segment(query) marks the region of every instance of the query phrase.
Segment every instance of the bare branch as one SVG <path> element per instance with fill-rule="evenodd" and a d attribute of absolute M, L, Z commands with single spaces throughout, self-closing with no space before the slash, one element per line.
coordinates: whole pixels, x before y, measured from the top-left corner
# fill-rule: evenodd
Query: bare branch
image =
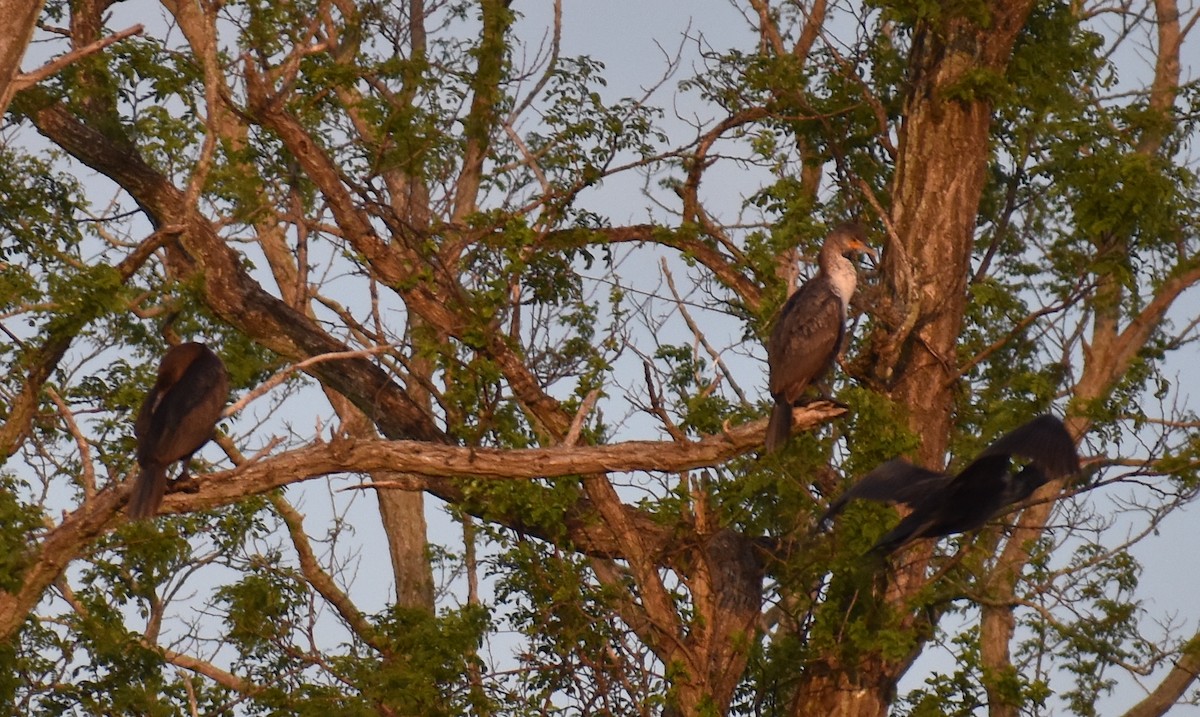
<path fill-rule="evenodd" d="M 66 425 L 70 434 L 74 439 L 80 454 L 80 462 L 82 473 L 78 479 L 84 491 L 85 500 L 89 500 L 95 496 L 96 490 L 94 468 L 90 446 L 80 430 L 68 405 L 54 389 L 47 385 L 46 392 L 58 409 L 59 413 Z"/>
<path fill-rule="evenodd" d="M 141 34 L 144 29 L 143 25 L 138 24 L 74 50 L 51 61 L 31 72 L 18 75 L 13 82 L 14 91 L 19 91 L 38 83 L 56 74 L 66 67 L 115 43 L 132 36 Z"/>

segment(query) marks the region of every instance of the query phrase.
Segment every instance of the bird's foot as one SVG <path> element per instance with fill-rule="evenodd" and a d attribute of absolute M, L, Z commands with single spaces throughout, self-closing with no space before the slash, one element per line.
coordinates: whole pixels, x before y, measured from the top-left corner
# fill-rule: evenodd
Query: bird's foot
<path fill-rule="evenodd" d="M 845 410 L 849 410 L 849 406 L 846 404 L 826 395 L 818 395 L 820 396 L 802 398 L 793 403 L 794 408 L 802 408 L 811 406 L 816 404 L 823 403 L 829 404 L 837 408 Z"/>
<path fill-rule="evenodd" d="M 200 492 L 200 483 L 193 477 L 187 474 L 184 474 L 177 478 L 171 480 L 168 486 L 168 492 L 180 492 L 192 494 Z"/>

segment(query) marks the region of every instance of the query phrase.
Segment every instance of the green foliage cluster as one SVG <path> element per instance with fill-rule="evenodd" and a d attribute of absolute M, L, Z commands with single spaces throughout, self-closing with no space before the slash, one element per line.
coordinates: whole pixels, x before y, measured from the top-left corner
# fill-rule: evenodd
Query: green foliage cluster
<path fill-rule="evenodd" d="M 525 639 L 525 646 L 516 657 L 523 668 L 514 679 L 519 702 L 533 706 L 546 705 L 566 697 L 566 714 L 623 714 L 647 708 L 646 696 L 653 693 L 661 678 L 652 670 L 648 651 L 633 638 L 616 608 L 624 597 L 619 593 L 634 586 L 599 586 L 585 558 L 550 549 L 534 540 L 506 540 L 507 548 L 489 564 L 489 574 L 495 578 L 497 603 L 505 606 L 505 621 Z"/>
<path fill-rule="evenodd" d="M 394 608 L 374 620 L 377 635 L 386 646 L 387 654 L 378 665 L 357 655 L 343 659 L 347 676 L 361 689 L 369 703 L 382 704 L 413 714 L 446 715 L 488 712 L 491 706 L 489 699 L 470 678 L 484 668 L 482 662 L 476 655 L 486 634 L 494 629 L 487 609 L 477 606 L 466 606 L 435 617 L 423 610 Z"/>
<path fill-rule="evenodd" d="M 926 679 L 923 687 L 913 690 L 903 698 L 901 709 L 896 713 L 912 717 L 932 717 L 936 715 L 951 715 L 958 717 L 977 714 L 989 704 L 989 697 L 979 677 L 985 672 L 980 659 L 979 630 L 974 625 L 954 636 L 949 646 L 956 658 L 956 667 L 948 674 L 936 674 Z M 998 695 L 1002 695 L 1008 705 L 1012 705 L 1024 712 L 1035 712 L 1045 708 L 1047 700 L 1052 693 L 1048 684 L 1039 677 L 1020 670 L 1015 670 L 1002 678 L 999 685 L 994 687 Z"/>
<path fill-rule="evenodd" d="M 987 3 L 980 0 L 952 0 L 948 2 L 938 2 L 934 0 L 872 0 L 869 4 L 880 9 L 885 19 L 892 20 L 909 28 L 924 22 L 936 29 L 944 28 L 950 22 L 956 20 L 965 20 L 984 29 L 989 28 L 991 11 Z"/>
<path fill-rule="evenodd" d="M 1113 664 L 1132 663 L 1146 659 L 1155 648 L 1142 634 L 1138 621 L 1144 611 L 1136 593 L 1141 567 L 1128 552 L 1122 551 L 1114 555 L 1105 555 L 1101 564 L 1083 574 L 1083 579 L 1074 581 L 1069 594 L 1077 606 L 1088 605 L 1086 612 L 1077 607 L 1078 615 L 1074 621 L 1050 624 L 1055 653 L 1064 659 L 1061 667 L 1074 675 L 1074 686 L 1063 695 L 1071 711 L 1084 717 L 1096 717 L 1098 700 L 1112 692 L 1117 683 L 1112 671 Z M 1080 547 L 1072 561 L 1072 565 L 1081 566 L 1095 562 L 1100 550 L 1091 545 Z"/>
<path fill-rule="evenodd" d="M 641 158 L 654 156 L 667 138 L 658 127 L 663 111 L 627 97 L 609 102 L 604 97 L 603 88 L 607 83 L 603 76 L 604 65 L 591 57 L 559 57 L 557 65 L 548 75 L 540 120 L 543 128 L 530 133 L 529 151 L 539 157 L 539 164 L 554 193 L 564 193 L 568 199 L 581 188 L 597 183 L 623 152 Z"/>
<path fill-rule="evenodd" d="M 25 153 L 5 144 L 0 144 L 0 160 L 7 169 L 0 173 L 0 228 L 5 239 L 0 245 L 0 260 L 5 261 L 4 272 L 5 290 L 0 296 L 9 307 L 18 295 L 27 297 L 32 277 L 17 271 L 15 265 L 48 270 L 54 261 L 79 244 L 81 237 L 78 225 L 64 220 L 73 217 L 81 202 L 81 188 L 73 178 L 57 169 L 46 159 Z"/>
<path fill-rule="evenodd" d="M 28 546 L 36 532 L 41 526 L 40 511 L 16 498 L 28 489 L 19 478 L 9 475 L 0 475 L 0 525 L 5 525 L 5 530 L 0 533 L 0 590 L 11 592 L 19 587 L 22 582 L 24 572 L 29 566 L 30 557 Z"/>

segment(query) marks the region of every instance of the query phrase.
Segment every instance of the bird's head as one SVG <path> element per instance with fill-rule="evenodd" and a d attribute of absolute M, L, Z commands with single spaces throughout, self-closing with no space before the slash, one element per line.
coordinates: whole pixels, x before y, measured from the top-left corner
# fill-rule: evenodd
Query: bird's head
<path fill-rule="evenodd" d="M 158 371 L 158 383 L 165 386 L 178 382 L 191 364 L 208 349 L 202 344 L 194 342 L 187 342 L 171 347 L 161 361 Z"/>
<path fill-rule="evenodd" d="M 848 222 L 839 225 L 829 234 L 823 246 L 823 252 L 829 251 L 844 257 L 850 257 L 856 254 L 869 254 L 873 259 L 878 260 L 878 255 L 866 242 L 865 228 L 857 222 Z"/>

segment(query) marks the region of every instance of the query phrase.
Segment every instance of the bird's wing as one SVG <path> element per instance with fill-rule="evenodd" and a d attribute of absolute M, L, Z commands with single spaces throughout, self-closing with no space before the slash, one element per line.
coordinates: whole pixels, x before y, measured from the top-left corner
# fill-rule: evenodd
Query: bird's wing
<path fill-rule="evenodd" d="M 926 495 L 941 488 L 950 479 L 946 474 L 914 465 L 905 460 L 896 458 L 886 462 L 875 468 L 851 487 L 848 493 L 851 497 L 879 501 L 912 505 Z"/>
<path fill-rule="evenodd" d="M 893 529 L 879 538 L 867 554 L 886 556 L 908 543 L 923 537 L 929 537 L 943 534 L 936 531 L 936 518 L 922 506 L 903 518 Z"/>
<path fill-rule="evenodd" d="M 165 392 L 164 388 L 156 384 L 147 395 L 140 408 L 134 426 L 134 434 L 139 444 L 139 458 L 141 453 L 141 447 L 148 439 L 152 431 L 153 413 Z"/>
<path fill-rule="evenodd" d="M 1046 474 L 1036 463 L 1030 463 L 1009 479 L 1001 503 L 1000 508 L 1022 501 L 1049 480 Z"/>
<path fill-rule="evenodd" d="M 1065 476 L 1080 471 L 1080 464 L 1074 441 L 1060 420 L 1052 415 L 1041 415 L 1012 430 L 991 444 L 981 455 L 1008 455 L 1017 456 L 1036 462 L 1049 478 Z"/>
<path fill-rule="evenodd" d="M 940 482 L 929 476 L 922 481 L 914 471 L 937 475 L 895 459 L 876 469 L 848 492 L 860 497 L 908 503 L 914 510 L 893 529 L 882 537 L 871 551 L 886 554 L 917 538 L 942 536 L 972 530 L 980 527 L 1007 505 L 1026 497 L 1045 481 L 1047 475 L 1063 475 L 1079 470 L 1079 462 L 1074 443 L 1062 423 L 1054 416 L 1042 415 L 1009 432 L 993 443 L 953 478 L 942 476 Z M 1010 474 L 1011 456 L 1026 458 L 1033 462 L 1015 475 Z"/>
<path fill-rule="evenodd" d="M 841 511 L 849 500 L 860 499 L 903 504 L 913 507 L 927 497 L 940 491 L 949 479 L 946 474 L 916 466 L 902 459 L 893 459 L 878 466 L 854 484 L 827 509 L 817 523 L 824 523 Z"/>
<path fill-rule="evenodd" d="M 1008 505 L 1024 499 L 1051 478 L 1079 471 L 1079 462 L 1074 443 L 1062 422 L 1054 416 L 1041 415 L 1021 425 L 997 439 L 947 485 L 943 502 L 945 507 L 944 525 L 950 533 L 978 528 Z M 1027 459 L 1030 463 L 1014 474 L 1010 469 L 1012 456 Z"/>
<path fill-rule="evenodd" d="M 1004 506 L 1011 486 L 1010 463 L 1009 454 L 983 453 L 949 481 L 941 492 L 933 521 L 934 525 L 925 533 L 928 537 L 972 530 L 982 526 Z"/>
<path fill-rule="evenodd" d="M 1077 471 L 1079 466 L 1074 444 L 1062 423 L 1052 416 L 1044 415 L 1023 424 L 995 441 L 944 486 L 935 505 L 928 506 L 932 525 L 926 527 L 924 535 L 929 537 L 977 529 L 1008 505 L 1025 498 L 1051 477 Z M 1015 475 L 1011 470 L 1011 459 L 1015 456 L 1032 461 Z"/>
<path fill-rule="evenodd" d="M 808 385 L 826 372 L 837 355 L 845 328 L 841 301 L 823 277 L 816 277 L 805 284 L 787 300 L 773 329 L 767 348 L 769 371 L 769 389 L 772 395 L 790 403 L 798 399 Z"/>
<path fill-rule="evenodd" d="M 887 554 L 912 541 L 921 538 L 934 538 L 967 531 L 980 527 L 1001 507 L 1007 487 L 1009 459 L 1007 455 L 980 456 L 960 473 L 952 477 L 943 476 L 940 482 L 929 481 L 923 485 L 919 484 L 910 489 L 913 495 L 909 502 L 912 512 L 906 516 L 890 531 L 880 538 L 872 549 L 874 553 Z"/>

